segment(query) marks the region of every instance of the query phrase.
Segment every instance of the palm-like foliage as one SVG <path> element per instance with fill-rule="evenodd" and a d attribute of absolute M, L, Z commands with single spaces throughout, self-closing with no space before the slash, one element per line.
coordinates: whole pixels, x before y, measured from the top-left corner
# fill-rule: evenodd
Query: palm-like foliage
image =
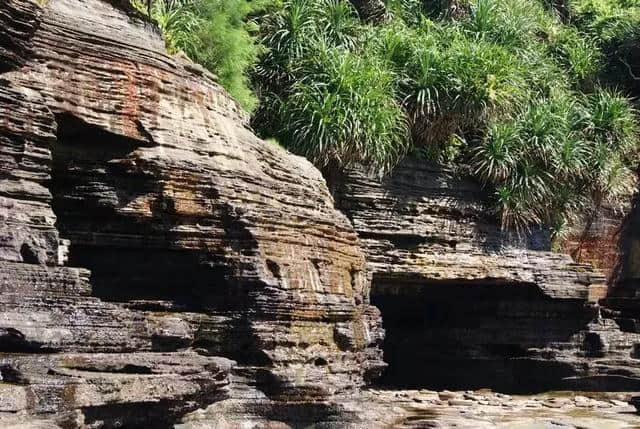
<path fill-rule="evenodd" d="M 355 51 L 361 26 L 352 5 L 344 0 L 291 0 L 284 2 L 283 7 L 263 17 L 261 24 L 264 44 L 270 48 L 256 69 L 257 88 L 262 95 L 263 104 L 254 119 L 254 124 L 266 135 L 274 135 L 290 149 L 306 156 L 322 167 L 329 165 L 346 165 L 352 162 L 369 162 L 386 172 L 400 157 L 406 148 L 406 120 L 395 93 L 395 77 L 387 62 L 375 56 Z"/>
<path fill-rule="evenodd" d="M 492 125 L 482 143 L 474 150 L 470 163 L 476 176 L 496 187 L 497 206 L 502 213 L 505 224 L 522 227 L 533 222 L 552 224 L 564 223 L 579 211 L 606 201 L 614 206 L 633 190 L 635 180 L 630 163 L 624 160 L 625 150 L 636 154 L 638 130 L 629 101 L 613 92 L 599 89 L 593 96 L 584 98 L 574 97 L 561 93 L 549 99 L 540 99 L 514 119 Z"/>
<path fill-rule="evenodd" d="M 581 30 L 593 36 L 606 61 L 606 67 L 602 78 L 618 85 L 625 84 L 635 91 L 640 90 L 640 27 L 640 3 L 636 0 L 570 0 L 571 19 Z"/>
<path fill-rule="evenodd" d="M 367 161 L 386 171 L 398 160 L 404 151 L 407 132 L 401 107 L 395 102 L 393 75 L 375 58 L 359 56 L 334 47 L 316 53 L 316 64 L 308 66 L 306 75 L 291 87 L 288 96 L 281 109 L 282 136 L 291 149 L 306 156 L 320 166 L 325 166 L 335 162 L 345 166 L 354 161 Z"/>
<path fill-rule="evenodd" d="M 472 33 L 478 36 L 509 47 L 524 47 L 539 33 L 548 29 L 553 23 L 552 19 L 544 10 L 541 4 L 535 1 L 511 0 L 476 0 L 472 3 L 470 16 L 462 22 L 465 28 Z"/>
<path fill-rule="evenodd" d="M 481 178 L 485 183 L 498 183 L 507 179 L 516 165 L 520 149 L 522 145 L 518 124 L 511 122 L 495 123 L 490 125 L 486 138 L 479 145 L 472 149 L 471 153 L 472 157 L 470 162 L 473 167 L 472 173 L 476 176 Z"/>
<path fill-rule="evenodd" d="M 583 34 L 573 27 L 560 27 L 550 35 L 551 41 L 550 47 L 553 57 L 564 67 L 562 68 L 568 72 L 568 76 L 573 84 L 578 87 L 588 90 L 592 88 L 602 70 L 603 62 L 602 56 L 597 47 L 596 41 L 589 35 Z"/>
<path fill-rule="evenodd" d="M 502 214 L 503 225 L 521 228 L 540 222 L 550 224 L 557 233 L 583 211 L 606 200 L 615 203 L 631 188 L 638 134 L 636 116 L 627 97 L 599 86 L 599 77 L 605 62 L 600 50 L 601 43 L 593 33 L 564 24 L 535 0 L 479 0 L 418 2 L 411 0 L 398 0 L 388 3 L 395 20 L 376 28 L 358 22 L 351 6 L 345 0 L 289 0 L 262 18 L 263 43 L 270 49 L 262 58 L 254 76 L 263 103 L 253 122 L 265 135 L 274 135 L 287 147 L 322 166 L 366 162 L 386 171 L 406 151 L 408 139 L 418 152 L 434 160 L 466 166 L 464 170 L 495 191 L 496 211 Z M 429 20 L 421 11 L 443 18 L 441 22 Z M 446 13 L 454 6 L 464 11 L 456 14 Z M 610 0 L 574 0 L 601 2 Z"/>
<path fill-rule="evenodd" d="M 625 154 L 632 154 L 637 148 L 637 126 L 635 110 L 629 103 L 629 100 L 624 97 L 619 93 L 614 91 L 599 89 L 594 94 L 589 97 L 589 101 L 591 112 L 590 120 L 594 137 L 601 139 L 609 144 L 611 150 Z"/>
<path fill-rule="evenodd" d="M 532 224 L 547 223 L 558 234 L 578 216 L 605 202 L 615 205 L 633 188 L 638 157 L 638 116 L 625 94 L 609 89 L 613 80 L 627 90 L 640 89 L 640 5 L 637 0 L 567 0 L 557 14 L 558 2 L 531 0 L 389 0 L 392 21 L 375 27 L 360 21 L 349 0 L 154 0 L 152 14 L 164 34 L 169 52 L 181 51 L 219 76 L 220 82 L 249 110 L 261 102 L 253 116 L 253 125 L 262 136 L 276 138 L 285 147 L 309 158 L 319 166 L 343 166 L 360 161 L 386 172 L 411 148 L 431 159 L 457 166 L 494 191 L 496 212 L 501 214 L 504 226 L 527 227 Z M 142 0 L 131 0 L 137 7 L 144 8 Z"/>
<path fill-rule="evenodd" d="M 322 36 L 327 38 L 330 44 L 337 46 L 341 46 L 347 49 L 352 49 L 356 46 L 357 36 L 359 25 L 358 16 L 355 10 L 350 3 L 340 0 L 326 0 L 319 3 L 316 12 L 318 22 L 316 24 L 322 32 Z"/>
<path fill-rule="evenodd" d="M 198 42 L 195 36 L 203 22 L 193 10 L 194 0 L 160 0 L 151 2 L 151 13 L 163 34 L 167 48 L 170 53 L 174 53 L 181 50 L 187 52 L 194 52 L 198 47 Z M 133 0 L 134 6 L 139 10 L 145 10 L 147 7 L 144 0 Z"/>

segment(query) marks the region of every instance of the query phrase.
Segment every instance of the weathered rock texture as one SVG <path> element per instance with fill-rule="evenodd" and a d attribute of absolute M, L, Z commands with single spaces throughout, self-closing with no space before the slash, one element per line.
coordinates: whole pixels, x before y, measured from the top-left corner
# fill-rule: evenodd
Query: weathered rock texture
<path fill-rule="evenodd" d="M 475 185 L 446 177 L 442 172 L 410 161 L 382 182 L 353 169 L 341 183 L 338 202 L 354 223 L 337 211 L 321 175 L 312 165 L 254 137 L 244 114 L 207 72 L 183 59 L 168 56 L 157 30 L 119 0 L 47 0 L 43 8 L 29 0 L 2 0 L 0 16 L 0 427 L 45 428 L 193 428 L 296 427 L 383 427 L 384 401 L 367 414 L 368 394 L 361 396 L 358 389 L 383 371 L 382 345 L 390 366 L 382 381 L 399 386 L 495 387 L 506 390 L 577 388 L 640 390 L 640 334 L 620 332 L 627 315 L 596 306 L 604 291 L 604 275 L 567 257 L 547 252 L 548 238 L 543 230 L 522 238 L 501 231 L 483 205 L 483 195 Z M 379 309 L 369 304 L 370 297 L 382 309 L 388 334 L 385 343 Z M 391 417 L 404 418 L 403 408 Z"/>
<path fill-rule="evenodd" d="M 615 219 L 618 226 L 618 248 L 619 257 L 612 272 L 608 295 L 603 302 L 606 306 L 614 310 L 613 315 L 622 329 L 629 332 L 640 333 L 640 213 L 638 203 L 637 194 L 626 217 Z"/>
<path fill-rule="evenodd" d="M 576 260 L 590 264 L 601 269 L 607 276 L 608 291 L 607 296 L 600 302 L 609 310 L 608 315 L 615 320 L 622 330 L 633 333 L 640 333 L 640 213 L 638 203 L 638 193 L 628 196 L 628 204 L 620 210 L 613 210 L 609 207 L 604 206 L 595 211 L 594 215 L 586 221 L 576 233 L 568 237 L 563 244 L 563 250 L 572 255 Z"/>
<path fill-rule="evenodd" d="M 626 248 L 627 244 L 628 226 L 634 215 L 631 211 L 631 203 L 627 206 L 615 209 L 609 206 L 602 206 L 576 226 L 561 243 L 561 251 L 570 255 L 578 262 L 589 264 L 599 269 L 606 275 L 608 285 L 612 286 L 621 280 L 625 270 L 625 258 L 628 253 Z M 634 195 L 628 195 L 629 204 L 634 199 Z"/>
<path fill-rule="evenodd" d="M 0 10 L 0 296 L 0 419 L 18 414 L 37 423 L 39 418 L 68 427 L 169 427 L 186 413 L 215 404 L 226 410 L 224 422 L 208 422 L 209 427 L 233 427 L 234 422 L 274 420 L 285 422 L 342 421 L 340 408 L 330 400 L 359 387 L 381 369 L 379 312 L 367 303 L 365 260 L 347 218 L 336 211 L 321 174 L 308 163 L 256 138 L 246 126 L 246 117 L 205 71 L 183 60 L 168 56 L 155 29 L 118 3 L 98 0 L 49 0 L 43 10 L 29 0 L 2 0 Z"/>
<path fill-rule="evenodd" d="M 606 291 L 605 277 L 589 265 L 574 263 L 570 257 L 545 251 L 549 244 L 545 231 L 533 231 L 525 237 L 503 232 L 485 205 L 486 197 L 477 185 L 449 177 L 445 172 L 419 161 L 407 160 L 391 176 L 378 180 L 357 169 L 349 170 L 337 188 L 336 201 L 353 222 L 367 254 L 368 267 L 373 276 L 371 300 L 381 309 L 386 332 L 385 359 L 390 365 L 382 381 L 394 386 L 455 388 L 492 387 L 504 390 L 527 391 L 566 388 L 640 390 L 640 335 L 623 333 L 607 311 L 596 304 Z"/>

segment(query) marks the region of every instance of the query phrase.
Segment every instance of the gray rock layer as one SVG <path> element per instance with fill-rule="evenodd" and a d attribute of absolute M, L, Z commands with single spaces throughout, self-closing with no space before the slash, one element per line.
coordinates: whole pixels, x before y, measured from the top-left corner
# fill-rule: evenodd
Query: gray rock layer
<path fill-rule="evenodd" d="M 339 213 L 320 173 L 309 163 L 255 137 L 244 114 L 208 72 L 182 58 L 167 55 L 157 29 L 120 0 L 48 0 L 39 5 L 29 0 L 2 0 L 0 10 L 0 427 L 65 428 L 224 428 L 271 427 L 363 428 L 385 426 L 386 401 L 366 411 L 371 395 L 359 393 L 362 386 L 380 376 L 385 367 L 382 351 L 390 365 L 381 381 L 394 386 L 494 387 L 505 390 L 542 390 L 552 388 L 640 390 L 640 334 L 620 330 L 621 314 L 595 304 L 605 290 L 603 274 L 566 256 L 545 251 L 549 239 L 543 230 L 521 237 L 501 232 L 483 203 L 485 197 L 475 185 L 450 178 L 440 171 L 410 160 L 382 182 L 354 168 L 337 185 Z"/>
<path fill-rule="evenodd" d="M 546 251 L 549 245 L 548 236 L 544 231 L 531 231 L 520 236 L 502 230 L 487 206 L 487 197 L 479 186 L 457 178 L 423 161 L 407 159 L 392 175 L 381 180 L 357 168 L 349 170 L 335 186 L 338 205 L 351 219 L 364 247 L 372 280 L 371 301 L 381 309 L 386 335 L 383 354 L 390 365 L 382 381 L 396 387 L 472 388 L 491 387 L 503 390 L 526 392 L 554 389 L 640 390 L 640 335 L 621 327 L 616 312 L 597 303 L 607 293 L 604 275 L 589 265 L 574 263 L 569 256 Z"/>
<path fill-rule="evenodd" d="M 312 421 L 343 419 L 333 397 L 356 390 L 384 366 L 378 346 L 381 335 L 378 310 L 368 304 L 365 261 L 356 236 L 346 217 L 336 211 L 321 174 L 306 161 L 256 138 L 248 128 L 246 116 L 208 73 L 192 63 L 167 55 L 157 30 L 128 9 L 101 0 L 49 0 L 43 9 L 28 0 L 5 0 L 0 7 L 0 241 L 0 417 L 20 415 L 26 420 L 69 427 L 170 427 L 189 412 L 220 402 L 226 410 L 224 422 L 211 420 L 208 427 L 229 427 L 249 420 Z"/>

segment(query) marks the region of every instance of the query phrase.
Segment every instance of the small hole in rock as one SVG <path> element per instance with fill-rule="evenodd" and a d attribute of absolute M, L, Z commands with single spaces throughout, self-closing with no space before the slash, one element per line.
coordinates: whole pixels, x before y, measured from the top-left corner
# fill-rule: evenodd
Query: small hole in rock
<path fill-rule="evenodd" d="M 598 333 L 590 332 L 586 334 L 583 342 L 583 346 L 586 356 L 591 357 L 601 357 L 605 355 L 603 351 L 605 347 L 604 343 L 602 339 Z"/>
<path fill-rule="evenodd" d="M 323 358 L 319 357 L 315 359 L 314 364 L 316 366 L 325 366 L 329 363 Z"/>
<path fill-rule="evenodd" d="M 20 252 L 22 259 L 24 263 L 33 264 L 38 264 L 39 262 L 38 257 L 36 252 L 34 252 L 28 244 L 24 243 L 21 247 Z"/>
<path fill-rule="evenodd" d="M 266 263 L 267 267 L 271 273 L 276 279 L 280 279 L 281 277 L 281 273 L 279 265 L 274 261 L 267 258 Z"/>

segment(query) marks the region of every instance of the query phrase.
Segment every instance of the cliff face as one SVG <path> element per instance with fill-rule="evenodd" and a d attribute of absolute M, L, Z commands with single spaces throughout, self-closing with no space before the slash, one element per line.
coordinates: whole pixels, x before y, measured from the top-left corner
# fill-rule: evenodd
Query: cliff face
<path fill-rule="evenodd" d="M 0 215 L 0 417 L 17 418 L 22 426 L 30 419 L 46 418 L 65 427 L 169 427 L 187 412 L 212 406 L 215 417 L 225 408 L 223 423 L 211 416 L 211 424 L 230 428 L 236 420 L 323 421 L 341 413 L 331 398 L 357 388 L 381 369 L 379 312 L 367 303 L 365 260 L 347 218 L 336 211 L 320 173 L 308 163 L 254 137 L 242 112 L 204 70 L 165 53 L 163 42 L 153 27 L 122 6 L 98 0 L 49 0 L 43 9 L 28 0 L 5 0 L 0 6 Z"/>
<path fill-rule="evenodd" d="M 629 196 L 627 206 L 618 211 L 606 206 L 600 208 L 593 217 L 587 220 L 579 232 L 569 237 L 563 244 L 563 250 L 572 255 L 577 261 L 589 263 L 603 271 L 607 275 L 608 292 L 606 298 L 600 302 L 610 310 L 609 314 L 615 320 L 622 330 L 633 333 L 640 333 L 640 215 L 638 203 L 638 193 Z"/>
<path fill-rule="evenodd" d="M 625 331 L 640 333 L 640 215 L 637 196 L 636 195 L 626 216 L 617 218 L 618 222 L 617 245 L 619 256 L 614 267 L 609 293 L 604 303 L 615 311 L 615 318 Z"/>
<path fill-rule="evenodd" d="M 605 292 L 605 277 L 598 271 L 546 250 L 549 244 L 546 231 L 534 231 L 524 238 L 502 232 L 484 205 L 485 197 L 475 185 L 454 179 L 423 163 L 409 160 L 382 181 L 354 168 L 337 185 L 337 210 L 320 173 L 311 164 L 253 136 L 245 115 L 206 71 L 182 58 L 168 56 L 157 30 L 119 0 L 48 0 L 41 6 L 29 0 L 2 0 L 0 16 L 0 426 L 18 428 L 161 428 L 308 427 L 382 427 L 403 419 L 409 406 L 391 395 L 358 390 L 376 379 L 390 363 L 379 382 L 394 387 L 492 387 L 502 390 L 532 391 L 561 388 L 640 390 L 640 334 L 626 312 L 596 305 Z M 637 305 L 636 292 L 618 296 L 620 305 Z"/>
<path fill-rule="evenodd" d="M 611 311 L 596 304 L 606 291 L 605 276 L 589 265 L 575 264 L 569 256 L 548 252 L 548 235 L 543 231 L 532 231 L 525 237 L 503 232 L 485 205 L 486 197 L 477 185 L 450 177 L 443 171 L 417 160 L 407 160 L 390 176 L 380 180 L 357 169 L 348 171 L 338 187 L 336 201 L 352 221 L 361 239 L 372 276 L 371 301 L 381 310 L 386 332 L 384 355 L 389 367 L 381 381 L 392 386 L 450 388 L 493 387 L 502 390 L 527 392 L 554 389 L 636 390 L 640 388 L 639 334 L 622 332 Z"/>

